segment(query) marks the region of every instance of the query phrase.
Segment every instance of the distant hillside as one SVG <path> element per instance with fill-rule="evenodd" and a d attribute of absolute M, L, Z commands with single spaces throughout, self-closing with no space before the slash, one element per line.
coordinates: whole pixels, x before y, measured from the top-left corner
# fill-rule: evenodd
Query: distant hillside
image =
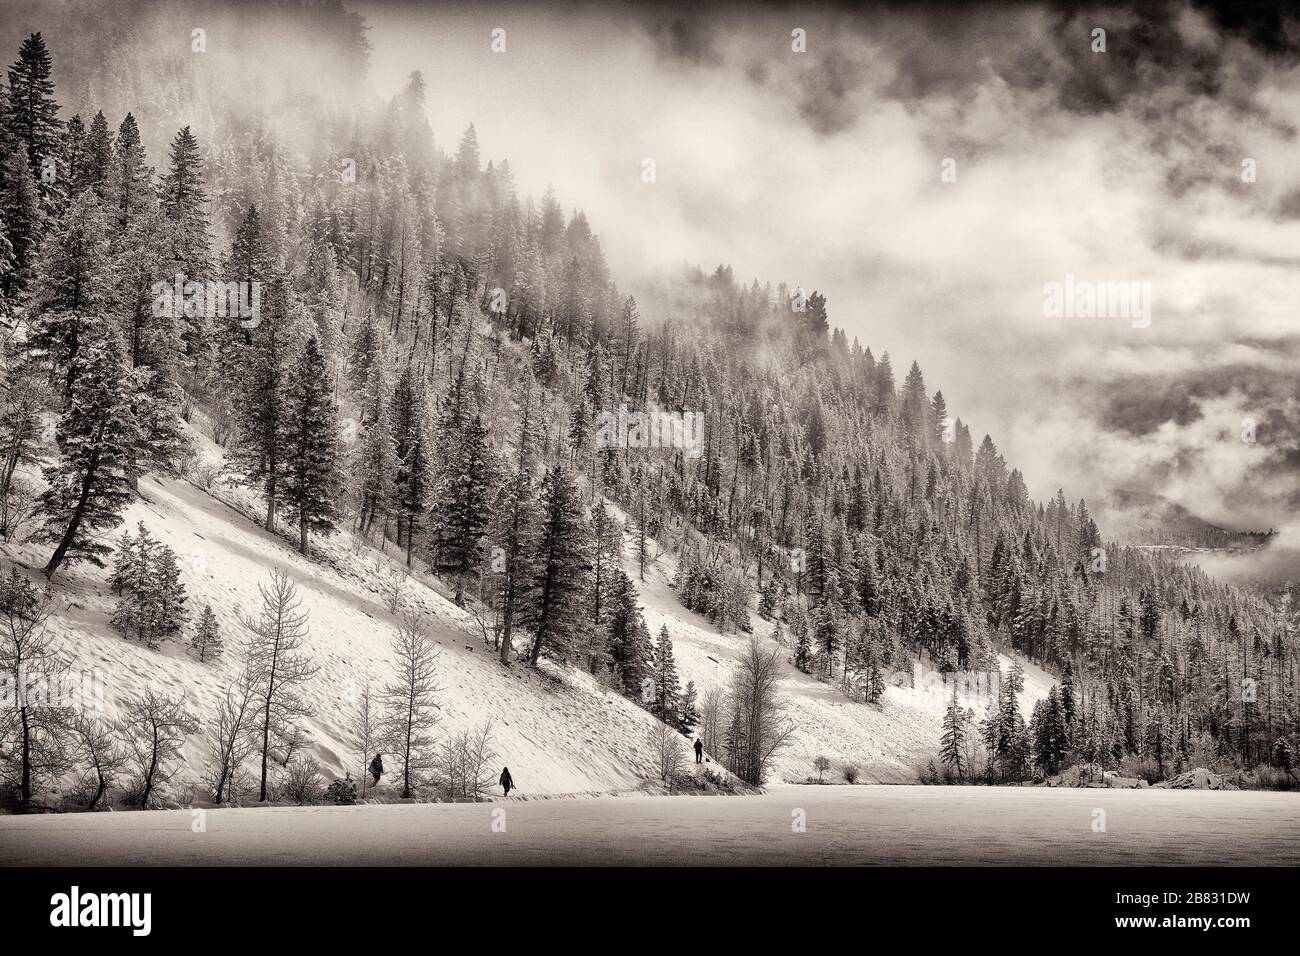
<path fill-rule="evenodd" d="M 1117 541 L 1137 546 L 1151 545 L 1170 546 L 1177 548 L 1251 551 L 1266 546 L 1277 532 L 1270 530 L 1235 531 L 1218 526 L 1199 517 L 1185 507 L 1153 493 L 1122 489 L 1114 492 L 1098 505 L 1098 519 Z"/>

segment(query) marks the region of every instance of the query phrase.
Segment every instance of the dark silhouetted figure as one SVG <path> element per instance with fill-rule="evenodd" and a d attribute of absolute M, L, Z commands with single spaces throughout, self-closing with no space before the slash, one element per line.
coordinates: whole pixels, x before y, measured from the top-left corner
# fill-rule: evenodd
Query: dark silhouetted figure
<path fill-rule="evenodd" d="M 508 797 L 510 791 L 514 786 L 513 780 L 509 771 L 508 767 L 504 767 L 499 778 L 499 784 L 503 787 L 504 795 Z"/>
<path fill-rule="evenodd" d="M 701 741 L 698 737 L 694 744 L 695 755 L 697 764 L 702 763 L 703 755 L 703 746 Z"/>
<path fill-rule="evenodd" d="M 370 767 L 370 771 L 372 775 L 374 784 L 378 784 L 383 771 L 383 766 L 380 754 L 377 753 L 371 762 Z"/>

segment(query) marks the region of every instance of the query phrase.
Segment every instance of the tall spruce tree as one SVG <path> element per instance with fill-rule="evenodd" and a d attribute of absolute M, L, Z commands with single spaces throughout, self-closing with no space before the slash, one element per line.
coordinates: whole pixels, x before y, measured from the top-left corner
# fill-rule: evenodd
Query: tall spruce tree
<path fill-rule="evenodd" d="M 437 566 L 452 576 L 455 586 L 455 602 L 463 603 L 465 577 L 478 565 L 481 548 L 480 541 L 488 527 L 491 506 L 490 487 L 499 467 L 486 439 L 486 429 L 480 416 L 465 420 L 456 433 L 444 437 L 444 459 L 433 505 L 433 523 L 436 542 L 434 555 Z"/>
<path fill-rule="evenodd" d="M 94 194 L 82 194 L 72 202 L 66 215 L 43 247 L 33 299 L 33 310 L 36 316 L 29 342 L 32 348 L 45 353 L 53 372 L 59 379 L 59 387 L 65 402 L 69 400 L 79 372 L 83 332 L 90 323 L 103 320 L 102 315 L 111 294 L 109 256 L 105 217 Z"/>
<path fill-rule="evenodd" d="M 158 189 L 160 205 L 168 221 L 175 225 L 175 246 L 173 253 L 178 269 L 191 278 L 201 277 L 207 271 L 210 245 L 206 208 L 208 199 L 197 140 L 187 125 L 177 133 L 170 146 L 168 171 L 163 176 Z"/>
<path fill-rule="evenodd" d="M 320 352 L 316 337 L 312 335 L 287 377 L 285 402 L 287 418 L 285 432 L 286 468 L 284 483 L 284 500 L 299 526 L 299 551 L 308 554 L 308 532 L 328 535 L 336 530 L 340 476 L 337 465 L 337 409 L 333 401 L 327 366 Z"/>
<path fill-rule="evenodd" d="M 111 549 L 99 540 L 99 533 L 117 526 L 132 492 L 127 468 L 140 449 L 142 430 L 135 416 L 139 379 L 130 368 L 119 338 L 110 331 L 94 338 L 84 346 L 85 362 L 55 433 L 60 454 L 58 462 L 44 469 L 49 486 L 40 501 L 44 522 L 41 539 L 56 542 L 56 547 L 43 572 L 50 579 L 66 561 L 83 560 L 102 567 L 101 556 Z"/>
<path fill-rule="evenodd" d="M 527 559 L 530 570 L 524 590 L 520 624 L 534 632 L 534 639 L 529 657 L 531 666 L 536 667 L 544 649 L 560 656 L 567 654 L 580 628 L 580 607 L 590 569 L 587 541 L 588 534 L 579 491 L 571 473 L 563 463 L 556 463 L 548 469 L 541 488 L 539 525 Z"/>
<path fill-rule="evenodd" d="M 682 694 L 675 659 L 672 641 L 665 623 L 661 628 L 654 648 L 653 659 L 654 698 L 650 711 L 667 723 L 678 725 L 682 707 Z"/>
<path fill-rule="evenodd" d="M 57 117 L 59 108 L 54 98 L 51 57 L 40 33 L 33 33 L 22 42 L 18 58 L 8 71 L 8 93 L 4 119 L 6 148 L 22 151 L 34 179 L 39 182 L 39 189 L 43 202 L 49 206 L 62 191 L 58 171 L 53 177 L 41 175 L 48 162 L 57 164 L 61 156 L 60 144 L 62 124 Z"/>

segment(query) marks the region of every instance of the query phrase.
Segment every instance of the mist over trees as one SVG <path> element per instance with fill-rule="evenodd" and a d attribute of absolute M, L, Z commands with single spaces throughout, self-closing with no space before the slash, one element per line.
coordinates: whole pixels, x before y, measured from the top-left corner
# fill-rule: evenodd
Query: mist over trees
<path fill-rule="evenodd" d="M 484 159 L 473 125 L 453 145 L 434 142 L 425 112 L 439 107 L 419 72 L 387 103 L 362 95 L 368 50 L 359 21 L 338 3 L 288 5 L 336 68 L 314 93 L 264 99 L 258 116 L 211 72 L 227 53 L 124 57 L 177 96 L 161 104 L 79 50 L 61 51 L 58 29 L 21 38 L 0 115 L 0 289 L 3 311 L 0 537 L 29 522 L 55 585 L 77 564 L 113 561 L 121 630 L 152 644 L 187 623 L 176 560 L 139 530 L 108 546 L 145 474 L 172 474 L 184 460 L 190 430 L 216 441 L 261 504 L 261 523 L 310 558 L 314 541 L 345 527 L 377 546 L 396 545 L 408 567 L 443 578 L 455 602 L 481 614 L 503 667 L 582 668 L 683 734 L 697 731 L 736 776 L 755 785 L 790 732 L 775 687 L 787 664 L 870 706 L 887 706 L 884 675 L 922 659 L 939 672 L 990 671 L 1007 648 L 1061 675 L 1061 686 L 1027 725 L 1018 713 L 1013 679 L 988 715 L 949 714 L 942 747 L 961 775 L 1010 780 L 1081 754 L 1110 766 L 1132 755 L 1177 768 L 1202 751 L 1245 766 L 1288 760 L 1296 745 L 1295 611 L 1171 561 L 1106 542 L 1084 500 L 1035 501 L 989 435 L 978 441 L 915 361 L 905 365 L 847 336 L 820 292 L 739 279 L 729 266 L 686 270 L 633 298 L 610 274 L 594 223 L 553 193 L 521 197 L 508 159 Z M 314 673 L 306 620 L 289 579 L 277 575 L 243 624 L 247 678 L 230 688 L 208 733 L 214 790 L 227 796 L 245 759 L 257 759 L 260 799 L 271 790 L 272 751 L 289 750 L 308 709 L 298 690 Z M 436 686 L 428 642 L 412 622 L 394 644 L 398 675 L 357 717 L 360 756 L 381 742 L 398 757 L 404 797 L 418 791 L 438 760 L 431 732 Z M 755 638 L 726 692 L 682 686 L 667 629 L 652 636 L 638 599 L 646 575 L 668 569 L 679 600 L 736 640 Z M 169 762 L 175 738 L 198 731 L 176 701 L 143 696 L 131 711 L 131 766 Z M 41 649 L 41 596 L 19 575 L 0 593 L 10 624 L 5 664 Z M 56 736 L 18 714 L 15 777 L 24 796 L 57 765 Z M 255 316 L 167 293 L 177 278 L 257 291 Z M 610 443 L 605 417 L 638 413 L 702 422 L 656 445 L 638 428 Z M 81 747 L 101 785 L 119 765 L 84 727 Z M 194 647 L 206 658 L 229 625 L 203 613 Z M 128 35 L 151 35 L 158 25 L 127 4 L 113 26 Z M 974 736 L 986 742 L 984 766 L 961 763 Z M 143 803 L 167 777 L 137 773 Z M 481 773 L 460 771 L 459 793 L 478 793 Z M 220 21 L 207 36 L 248 37 L 247 29 Z M 147 753 L 139 727 L 166 729 Z M 622 568 L 629 540 L 637 581 Z M 170 63 L 187 82 L 161 79 Z"/>

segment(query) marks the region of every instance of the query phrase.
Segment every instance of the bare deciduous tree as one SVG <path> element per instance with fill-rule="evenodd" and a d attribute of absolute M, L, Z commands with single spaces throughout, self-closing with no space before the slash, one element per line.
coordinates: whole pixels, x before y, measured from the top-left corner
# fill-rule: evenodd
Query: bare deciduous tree
<path fill-rule="evenodd" d="M 257 713 L 258 685 L 256 677 L 252 671 L 246 668 L 238 679 L 228 686 L 224 696 L 218 703 L 208 738 L 209 747 L 211 754 L 208 767 L 208 783 L 217 803 L 233 798 L 235 776 L 246 759 L 257 751 L 256 735 L 253 731 Z"/>
<path fill-rule="evenodd" d="M 649 731 L 649 741 L 657 771 L 670 790 L 674 788 L 677 777 L 686 761 L 686 750 L 681 735 L 666 723 L 660 721 Z"/>
<path fill-rule="evenodd" d="M 370 775 L 368 770 L 375 746 L 379 738 L 379 715 L 369 679 L 362 689 L 352 721 L 351 730 L 357 745 L 361 762 L 361 793 L 364 798 L 369 785 Z"/>
<path fill-rule="evenodd" d="M 726 750 L 729 770 L 743 781 L 756 786 L 762 784 L 766 766 L 774 754 L 787 743 L 795 728 L 792 722 L 784 715 L 784 703 L 777 695 L 776 688 L 781 669 L 781 655 L 779 649 L 763 650 L 757 638 L 753 638 L 737 663 L 732 676 L 726 734 Z"/>
<path fill-rule="evenodd" d="M 699 717 L 698 734 L 705 751 L 715 756 L 724 753 L 724 734 L 729 706 L 724 688 L 717 684 L 708 688 L 703 697 L 699 709 Z"/>
<path fill-rule="evenodd" d="M 175 771 L 174 762 L 187 737 L 200 729 L 200 722 L 186 710 L 182 697 L 156 693 L 150 686 L 142 694 L 130 699 L 118 728 L 126 743 L 130 762 L 136 771 L 135 794 L 142 808 L 147 808 L 150 800 L 160 787 L 169 782 Z"/>
<path fill-rule="evenodd" d="M 310 715 L 311 711 L 299 690 L 319 670 L 301 650 L 304 638 L 308 634 L 306 613 L 302 612 L 297 590 L 285 573 L 277 569 L 272 574 L 270 585 L 259 585 L 262 602 L 260 617 L 240 616 L 240 621 L 251 633 L 247 651 L 248 667 L 257 686 L 258 706 L 258 750 L 261 762 L 259 800 L 267 800 L 268 764 L 272 739 L 285 740 L 292 737 L 292 726 L 297 718 Z"/>
<path fill-rule="evenodd" d="M 67 726 L 71 713 L 62 700 L 66 670 L 54 649 L 54 639 L 45 627 L 50 611 L 51 591 L 36 587 L 15 568 L 11 568 L 8 575 L 0 578 L 0 756 L 5 777 L 16 788 L 22 801 L 31 801 L 34 788 L 43 780 L 59 775 L 67 769 Z"/>
<path fill-rule="evenodd" d="M 489 719 L 475 728 L 460 731 L 445 738 L 439 747 L 434 762 L 435 777 L 443 794 L 450 799 L 478 799 L 495 781 L 492 766 L 497 757 L 492 744 L 492 723 Z"/>
<path fill-rule="evenodd" d="M 84 789 L 88 791 L 93 790 L 87 804 L 88 808 L 95 809 L 127 762 L 127 754 L 112 726 L 92 714 L 78 713 L 71 722 L 71 752 L 75 760 L 88 764 L 89 773 Z"/>
<path fill-rule="evenodd" d="M 385 686 L 383 694 L 385 713 L 383 719 L 383 736 L 401 764 L 402 798 L 410 798 L 423 773 L 430 768 L 432 741 L 429 732 L 438 720 L 434 712 L 436 696 L 442 688 L 436 686 L 434 665 L 438 655 L 429 640 L 422 620 L 413 612 L 404 616 L 398 632 L 392 643 L 396 681 Z"/>

